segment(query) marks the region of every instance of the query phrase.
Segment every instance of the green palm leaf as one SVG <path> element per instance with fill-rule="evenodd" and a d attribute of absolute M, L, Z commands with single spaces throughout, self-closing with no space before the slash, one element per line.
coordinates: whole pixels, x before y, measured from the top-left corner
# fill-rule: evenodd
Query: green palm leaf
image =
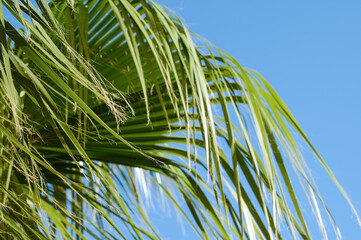
<path fill-rule="evenodd" d="M 174 206 L 201 239 L 280 239 L 288 237 L 310 239 L 310 231 L 295 186 L 302 187 L 316 216 L 315 221 L 326 239 L 327 234 L 322 213 L 326 214 L 336 230 L 337 226 L 321 197 L 295 139 L 300 136 L 315 153 L 346 199 L 350 202 L 330 170 L 311 144 L 286 106 L 268 83 L 256 72 L 242 67 L 234 58 L 203 40 L 202 46 L 195 46 L 193 39 L 201 39 L 186 28 L 179 19 L 159 5 L 148 1 L 107 0 L 67 1 L 19 1 L 3 0 L 0 5 L 19 21 L 22 30 L 17 30 L 1 11 L 0 28 L 1 52 L 0 116 L 1 182 L 0 188 L 1 210 L 0 230 L 4 239 L 139 239 L 143 238 L 158 239 L 162 236 L 148 218 L 145 204 L 156 196 Z"/>

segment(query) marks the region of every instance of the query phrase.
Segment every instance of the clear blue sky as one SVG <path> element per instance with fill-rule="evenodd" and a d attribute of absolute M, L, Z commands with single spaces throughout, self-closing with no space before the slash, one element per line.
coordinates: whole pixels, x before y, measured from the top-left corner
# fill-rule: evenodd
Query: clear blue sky
<path fill-rule="evenodd" d="M 361 88 L 361 1 L 298 1 L 298 3 L 287 1 L 195 0 L 158 1 L 172 9 L 185 21 L 187 27 L 213 43 L 218 47 L 232 54 L 242 65 L 257 70 L 272 84 L 291 110 L 313 143 L 324 158 L 349 195 L 357 210 L 361 213 Z M 347 240 L 361 239 L 361 229 L 347 204 L 315 159 L 311 157 L 306 159 L 310 166 L 323 195 L 340 228 L 343 238 Z"/>

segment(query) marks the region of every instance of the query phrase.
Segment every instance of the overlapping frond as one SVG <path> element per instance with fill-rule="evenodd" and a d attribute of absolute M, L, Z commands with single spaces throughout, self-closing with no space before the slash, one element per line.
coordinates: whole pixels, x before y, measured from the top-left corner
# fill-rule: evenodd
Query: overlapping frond
<path fill-rule="evenodd" d="M 280 239 L 290 237 L 297 239 L 311 239 L 311 234 L 296 192 L 294 178 L 303 189 L 316 216 L 315 221 L 326 239 L 329 233 L 324 224 L 326 214 L 336 230 L 336 225 L 325 205 L 294 137 L 299 135 L 315 153 L 342 192 L 347 197 L 286 106 L 272 88 L 258 73 L 242 67 L 234 58 L 206 42 L 201 46 L 195 46 L 193 39 L 198 37 L 187 30 L 180 20 L 155 3 L 143 0 L 125 0 L 47 1 L 3 0 L 0 5 L 18 20 L 23 31 L 1 14 L 0 28 L 1 52 L 0 116 L 1 182 L 1 213 L 0 230 L 4 239 L 116 239 L 143 238 L 158 239 L 162 236 L 150 222 L 143 202 L 156 194 L 174 206 L 193 228 L 200 239 Z"/>

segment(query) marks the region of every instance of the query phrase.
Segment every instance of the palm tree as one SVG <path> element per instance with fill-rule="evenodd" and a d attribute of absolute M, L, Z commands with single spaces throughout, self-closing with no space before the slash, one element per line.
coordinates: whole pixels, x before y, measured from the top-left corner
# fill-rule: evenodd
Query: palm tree
<path fill-rule="evenodd" d="M 147 215 L 147 203 L 155 198 L 172 205 L 194 230 L 200 239 L 269 239 L 294 238 L 311 239 L 309 223 L 304 216 L 306 205 L 299 203 L 300 192 L 294 189 L 303 189 L 321 232 L 326 239 L 328 232 L 323 223 L 328 219 L 336 230 L 337 226 L 321 197 L 294 137 L 303 139 L 316 155 L 339 189 L 355 210 L 330 170 L 311 144 L 290 112 L 272 87 L 257 72 L 243 67 L 231 56 L 189 31 L 176 16 L 158 4 L 143 0 L 55 0 L 48 2 L 44 0 L 1 0 L 0 5 L 1 82 L 0 87 L 0 178 L 0 230 L 2 239 L 158 239 L 162 237 Z M 202 43 L 198 46 L 193 43 L 196 39 Z"/>

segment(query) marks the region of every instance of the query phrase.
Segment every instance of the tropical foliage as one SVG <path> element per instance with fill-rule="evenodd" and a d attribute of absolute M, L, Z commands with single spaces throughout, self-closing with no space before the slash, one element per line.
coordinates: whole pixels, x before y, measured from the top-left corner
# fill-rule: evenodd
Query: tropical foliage
<path fill-rule="evenodd" d="M 295 139 L 301 137 L 314 152 L 346 198 L 341 187 L 309 141 L 284 103 L 268 83 L 256 72 L 242 67 L 234 58 L 191 33 L 176 16 L 159 5 L 145 0 L 55 0 L 48 2 L 44 0 L 0 0 L 0 42 L 1 46 L 0 105 L 0 215 L 0 235 L 2 239 L 160 239 L 162 235 L 148 217 L 146 209 L 147 202 L 156 199 L 173 207 L 201 239 L 279 239 L 288 237 L 310 239 L 310 231 L 304 214 L 305 204 L 300 205 L 295 188 L 304 190 L 319 227 L 325 238 L 328 233 L 324 226 L 325 214 L 337 230 L 337 227 L 321 197 Z"/>

